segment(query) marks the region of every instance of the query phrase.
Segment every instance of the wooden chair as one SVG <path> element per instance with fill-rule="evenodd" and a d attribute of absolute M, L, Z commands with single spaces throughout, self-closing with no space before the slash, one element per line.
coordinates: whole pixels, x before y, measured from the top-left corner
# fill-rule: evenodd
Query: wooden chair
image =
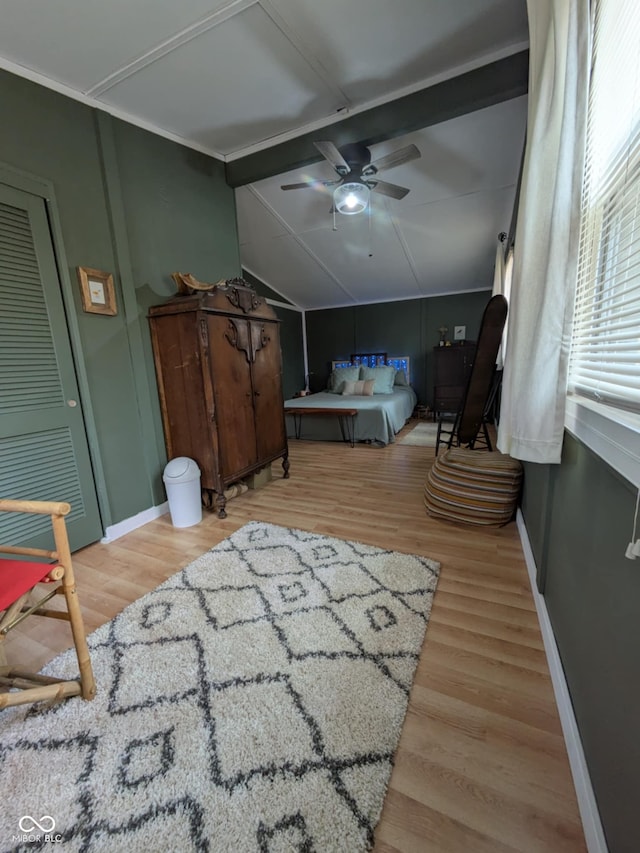
<path fill-rule="evenodd" d="M 65 517 L 70 511 L 69 503 L 0 499 L 0 512 L 51 515 L 55 551 L 48 550 L 0 544 L 0 554 L 9 556 L 0 558 L 0 708 L 45 700 L 54 701 L 79 694 L 88 701 L 95 696 L 95 683 L 76 588 L 65 521 Z M 45 676 L 8 666 L 3 647 L 7 632 L 32 615 L 61 619 L 70 622 L 79 668 L 79 679 L 67 680 Z M 67 609 L 48 609 L 44 605 L 56 595 L 63 595 Z M 40 584 L 54 584 L 53 588 L 42 595 L 43 586 L 36 590 Z M 41 597 L 34 603 L 28 603 L 32 593 Z M 25 558 L 40 558 L 34 561 Z"/>

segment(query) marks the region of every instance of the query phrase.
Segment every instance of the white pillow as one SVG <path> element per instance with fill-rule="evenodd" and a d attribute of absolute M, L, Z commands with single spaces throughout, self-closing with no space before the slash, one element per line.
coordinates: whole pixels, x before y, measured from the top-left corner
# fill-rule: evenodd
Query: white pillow
<path fill-rule="evenodd" d="M 374 391 L 374 380 L 359 380 L 355 381 L 345 381 L 343 390 L 341 395 L 372 396 Z"/>

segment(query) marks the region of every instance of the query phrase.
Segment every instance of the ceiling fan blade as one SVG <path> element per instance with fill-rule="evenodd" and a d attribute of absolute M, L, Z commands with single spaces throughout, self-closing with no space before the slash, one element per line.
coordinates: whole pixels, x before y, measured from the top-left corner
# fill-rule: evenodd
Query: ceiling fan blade
<path fill-rule="evenodd" d="M 321 181 L 312 181 L 302 182 L 284 185 L 280 185 L 282 190 L 290 190 L 302 188 L 311 188 L 332 186 L 340 183 L 340 180 L 326 181 Z"/>
<path fill-rule="evenodd" d="M 377 192 L 387 196 L 398 200 L 404 198 L 409 193 L 409 189 L 398 185 L 383 181 L 377 180 L 369 180 L 367 183 L 373 192 Z"/>
<path fill-rule="evenodd" d="M 411 144 L 381 157 L 369 164 L 363 171 L 363 175 L 371 174 L 398 166 L 421 157 L 421 153 L 415 145 Z"/>
<path fill-rule="evenodd" d="M 333 167 L 339 174 L 344 175 L 349 173 L 350 167 L 334 143 L 330 141 L 314 141 L 314 145 L 320 153 Z"/>

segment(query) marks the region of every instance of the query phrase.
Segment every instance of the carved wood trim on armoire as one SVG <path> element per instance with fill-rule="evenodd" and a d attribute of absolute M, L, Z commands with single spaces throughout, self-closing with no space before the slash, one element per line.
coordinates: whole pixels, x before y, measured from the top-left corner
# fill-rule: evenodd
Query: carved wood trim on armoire
<path fill-rule="evenodd" d="M 258 471 L 281 456 L 285 479 L 289 471 L 288 449 L 283 407 L 281 351 L 279 337 L 279 321 L 272 308 L 242 279 L 231 279 L 203 291 L 180 294 L 149 310 L 149 319 L 168 460 L 182 455 L 194 459 L 200 467 L 203 504 L 210 508 L 215 504 L 220 519 L 226 516 L 224 491 L 230 485 Z"/>

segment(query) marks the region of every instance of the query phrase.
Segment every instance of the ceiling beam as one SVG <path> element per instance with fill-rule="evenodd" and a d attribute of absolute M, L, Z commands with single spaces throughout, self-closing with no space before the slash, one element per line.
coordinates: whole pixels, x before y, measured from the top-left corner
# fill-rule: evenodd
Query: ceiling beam
<path fill-rule="evenodd" d="M 351 142 L 360 142 L 370 145 L 457 117 L 527 93 L 528 89 L 528 65 L 529 51 L 525 50 L 377 107 L 361 112 L 327 128 L 319 129 L 231 162 L 225 165 L 227 183 L 234 188 L 295 169 L 304 168 L 323 159 L 313 144 L 314 140 L 323 140 L 328 137 L 339 146 Z"/>

